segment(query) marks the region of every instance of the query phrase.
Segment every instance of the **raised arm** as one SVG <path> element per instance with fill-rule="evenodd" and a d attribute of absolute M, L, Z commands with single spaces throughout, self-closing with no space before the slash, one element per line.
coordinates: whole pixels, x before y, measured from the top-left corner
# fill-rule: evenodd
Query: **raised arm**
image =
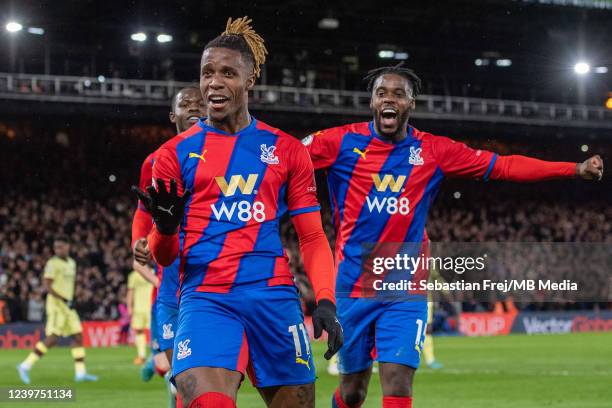
<path fill-rule="evenodd" d="M 486 181 L 490 179 L 505 180 L 517 182 L 533 182 L 553 179 L 578 177 L 589 180 L 594 179 L 601 179 L 603 172 L 603 160 L 597 155 L 592 157 L 582 163 L 566 162 L 551 162 L 525 156 L 517 155 L 501 156 L 489 151 L 472 149 L 463 143 L 457 142 L 445 137 L 433 136 L 432 142 L 434 155 L 442 171 L 446 176 L 474 178 L 481 179 Z"/>
<path fill-rule="evenodd" d="M 158 152 L 156 161 L 153 167 L 153 178 L 156 184 L 148 187 L 146 193 L 138 188 L 132 187 L 145 207 L 151 214 L 154 222 L 154 226 L 147 238 L 150 250 L 156 262 L 163 266 L 170 266 L 179 254 L 179 244 L 178 231 L 183 218 L 185 205 L 191 194 L 189 190 L 182 192 L 181 175 L 176 154 L 169 149 L 161 148 Z"/>

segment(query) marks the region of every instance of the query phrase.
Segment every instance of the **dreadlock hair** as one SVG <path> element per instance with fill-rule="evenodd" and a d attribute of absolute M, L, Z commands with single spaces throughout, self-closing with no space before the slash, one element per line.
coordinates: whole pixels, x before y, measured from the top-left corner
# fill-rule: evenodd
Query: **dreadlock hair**
<path fill-rule="evenodd" d="M 412 88 L 413 98 L 416 98 L 420 94 L 422 85 L 421 84 L 421 80 L 412 69 L 403 68 L 403 62 L 401 62 L 394 66 L 390 66 L 382 67 L 370 70 L 364 78 L 363 80 L 367 82 L 367 90 L 371 93 L 375 81 L 381 76 L 387 74 L 397 74 L 407 79 L 410 83 Z"/>
<path fill-rule="evenodd" d="M 187 89 L 196 89 L 200 93 L 200 89 L 199 85 L 194 83 L 182 88 L 181 88 L 174 93 L 171 99 L 171 111 L 174 112 L 176 108 L 176 106 L 178 94 Z"/>
<path fill-rule="evenodd" d="M 260 68 L 265 62 L 268 53 L 263 38 L 255 32 L 251 25 L 252 20 L 246 16 L 232 20 L 231 16 L 227 22 L 225 31 L 208 43 L 204 49 L 216 47 L 232 49 L 238 51 L 252 63 L 253 67 L 253 72 L 257 78 L 260 76 Z"/>

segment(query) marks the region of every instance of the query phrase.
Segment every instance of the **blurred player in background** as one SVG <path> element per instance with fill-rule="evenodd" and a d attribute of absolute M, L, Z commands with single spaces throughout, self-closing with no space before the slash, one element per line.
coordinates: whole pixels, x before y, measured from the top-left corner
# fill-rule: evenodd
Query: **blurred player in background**
<path fill-rule="evenodd" d="M 73 301 L 77 268 L 74 260 L 69 256 L 70 246 L 67 236 L 59 235 L 54 239 L 53 248 L 54 256 L 46 263 L 43 276 L 45 289 L 47 293 L 46 304 L 46 315 L 45 340 L 37 342 L 33 350 L 22 363 L 17 366 L 17 370 L 22 381 L 26 384 L 30 384 L 30 371 L 36 362 L 45 355 L 48 349 L 56 345 L 59 337 L 72 337 L 71 353 L 74 360 L 75 376 L 75 381 L 79 382 L 88 381 L 97 381 L 97 377 L 86 372 L 85 361 L 85 350 L 83 346 L 82 327 L 79 317 L 74 307 Z"/>
<path fill-rule="evenodd" d="M 393 295 L 411 297 L 397 300 L 376 300 L 363 298 L 390 294 L 376 292 L 372 286 L 372 256 L 387 252 L 393 257 L 400 247 L 421 246 L 429 207 L 444 177 L 464 177 L 484 180 L 497 179 L 525 182 L 562 178 L 602 179 L 603 162 L 599 156 L 594 156 L 582 163 L 548 162 L 522 156 L 502 156 L 483 150 L 474 150 L 459 142 L 420 131 L 408 125 L 409 114 L 415 109 L 415 100 L 420 90 L 420 80 L 413 71 L 400 66 L 371 70 L 366 78 L 371 96 L 372 121 L 352 124 L 317 132 L 302 141 L 308 147 L 315 169 L 326 169 L 336 235 L 337 301 L 339 319 L 345 331 L 345 344 L 339 353 L 340 385 L 332 399 L 333 407 L 359 407 L 365 400 L 372 369 L 372 350 L 374 346 L 380 366 L 380 376 L 383 394 L 382 407 L 412 407 L 412 379 L 420 361 L 427 321 L 427 300 L 423 294 L 408 294 L 399 292 Z M 373 243 L 372 253 L 368 255 L 362 246 L 367 243 Z M 418 256 L 415 249 L 410 256 Z"/>
<path fill-rule="evenodd" d="M 169 370 L 174 344 L 174 337 L 177 325 L 178 309 L 179 270 L 179 263 L 177 259 L 172 265 L 165 267 L 155 264 L 155 272 L 148 266 L 151 261 L 151 256 L 146 239 L 153 225 L 150 213 L 139 203 L 134 218 L 132 228 L 132 245 L 134 252 L 134 269 L 155 286 L 151 310 L 152 320 L 151 332 L 154 357 L 143 367 L 142 376 L 145 381 L 151 378 L 155 369 L 162 375 L 167 374 L 164 379 L 169 380 Z M 199 118 L 205 115 L 205 105 L 199 87 L 194 85 L 180 89 L 172 98 L 169 119 L 176 127 L 177 133 L 185 132 L 197 122 Z M 142 164 L 139 185 L 142 190 L 151 185 L 153 165 L 156 157 L 157 150 L 148 156 Z M 175 390 L 168 381 L 168 387 L 170 391 L 170 406 L 173 406 Z"/>
<path fill-rule="evenodd" d="M 431 292 L 428 295 L 428 309 L 426 332 L 422 350 L 424 361 L 427 368 L 435 369 L 439 369 L 443 368 L 443 365 L 435 359 L 433 335 L 432 332 L 433 328 L 432 326 L 433 322 L 434 308 L 435 301 Z M 432 281 L 445 281 L 444 280 L 434 265 L 429 271 L 429 280 Z M 427 241 L 427 245 L 424 249 L 423 252 L 426 257 L 429 257 L 431 252 L 431 242 L 427 237 L 426 230 L 425 235 Z"/>
<path fill-rule="evenodd" d="M 127 304 L 129 313 L 131 317 L 131 327 L 135 335 L 135 343 L 137 351 L 137 355 L 134 360 L 134 364 L 139 365 L 144 364 L 147 353 L 146 329 L 150 327 L 151 317 L 151 300 L 153 289 L 153 284 L 142 277 L 140 273 L 133 271 L 128 276 Z"/>
<path fill-rule="evenodd" d="M 305 148 L 294 138 L 252 117 L 248 110 L 248 93 L 253 87 L 267 53 L 263 40 L 251 27 L 247 17 L 228 22 L 225 31 L 206 45 L 201 60 L 200 87 L 207 104 L 207 118 L 160 147 L 153 171 L 156 186 L 137 193 L 156 223 L 148 240 L 155 259 L 164 266 L 172 263 L 180 253 L 181 299 L 173 360 L 173 374 L 185 404 L 192 407 L 236 407 L 237 392 L 248 366 L 249 375 L 268 406 L 313 407 L 315 371 L 298 295 L 279 234 L 279 220 L 288 210 L 298 235 L 306 272 L 313 286 L 316 304 L 312 319 L 316 338 L 325 330 L 328 334 L 328 349 L 324 357 L 329 359 L 342 344 L 342 330 L 335 316 L 333 258 L 322 227 L 312 165 Z"/>

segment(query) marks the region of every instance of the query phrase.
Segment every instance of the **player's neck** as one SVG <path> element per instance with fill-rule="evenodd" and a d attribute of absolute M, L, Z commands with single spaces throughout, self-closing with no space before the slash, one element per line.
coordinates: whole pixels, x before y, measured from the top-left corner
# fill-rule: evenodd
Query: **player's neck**
<path fill-rule="evenodd" d="M 235 134 L 248 127 L 251 122 L 251 117 L 249 112 L 246 108 L 238 112 L 234 115 L 228 117 L 221 121 L 215 121 L 210 118 L 210 116 L 207 120 L 207 124 L 210 126 L 220 130 L 229 134 Z"/>
<path fill-rule="evenodd" d="M 398 143 L 406 139 L 408 134 L 408 132 L 407 127 L 408 129 L 407 123 L 395 133 L 391 135 L 389 134 L 383 134 L 375 123 L 375 129 L 378 135 L 384 140 L 390 143 Z"/>

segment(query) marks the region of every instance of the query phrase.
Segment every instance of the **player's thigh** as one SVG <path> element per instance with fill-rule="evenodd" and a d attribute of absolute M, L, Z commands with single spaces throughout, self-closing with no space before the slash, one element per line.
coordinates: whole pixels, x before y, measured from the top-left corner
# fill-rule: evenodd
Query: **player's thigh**
<path fill-rule="evenodd" d="M 254 289 L 244 293 L 244 297 L 248 306 L 242 310 L 241 317 L 245 324 L 250 359 L 248 372 L 253 385 L 257 387 L 268 387 L 309 384 L 315 381 L 315 369 L 309 337 L 305 324 L 296 288 L 292 286 L 275 286 L 270 287 Z"/>
<path fill-rule="evenodd" d="M 47 311 L 47 322 L 45 330 L 45 334 L 48 336 L 52 334 L 59 336 L 65 336 L 66 327 L 67 323 L 67 312 L 63 310 L 58 307 L 54 307 Z"/>
<path fill-rule="evenodd" d="M 310 408 L 315 406 L 315 384 L 313 383 L 300 385 L 287 386 L 267 387 L 259 388 L 257 389 L 269 408 L 280 408 L 289 407 Z"/>
<path fill-rule="evenodd" d="M 427 313 L 427 302 L 416 302 L 400 301 L 389 304 L 376 323 L 376 346 L 379 362 L 400 364 L 414 369 L 418 368 L 426 331 Z"/>
<path fill-rule="evenodd" d="M 175 379 L 178 391 L 183 401 L 184 406 L 188 406 L 196 398 L 200 395 L 205 393 L 212 392 L 222 393 L 229 396 L 235 401 L 238 389 L 241 381 L 243 377 L 241 373 L 223 368 L 207 367 L 195 367 L 186 370 L 177 375 Z"/>
<path fill-rule="evenodd" d="M 131 326 L 133 330 L 145 330 L 148 326 L 147 321 L 148 321 L 147 317 L 147 313 L 139 312 L 135 312 L 132 317 L 131 322 Z"/>
<path fill-rule="evenodd" d="M 248 349 L 243 321 L 227 306 L 236 300 L 227 294 L 202 294 L 197 297 L 183 301 L 179 310 L 178 325 L 175 338 L 172 365 L 174 378 L 185 371 L 195 368 L 208 367 L 214 367 L 239 372 L 240 376 L 245 373 L 248 360 Z"/>
<path fill-rule="evenodd" d="M 83 332 L 81 321 L 76 311 L 74 310 L 70 310 L 66 318 L 66 335 L 73 336 L 79 335 Z M 79 342 L 82 343 L 82 335 Z M 75 342 L 79 340 L 75 338 Z"/>
<path fill-rule="evenodd" d="M 164 353 L 168 362 L 168 363 L 171 368 L 171 364 L 173 356 L 173 349 L 171 348 L 169 349 L 164 350 Z"/>
<path fill-rule="evenodd" d="M 345 298 L 339 298 L 336 305 L 338 318 L 343 328 L 344 338 L 344 344 L 338 354 L 338 367 L 341 374 L 352 374 L 364 372 L 370 368 L 373 361 L 372 352 L 374 347 L 375 323 L 377 319 L 383 310 L 382 303 L 367 299 Z"/>
<path fill-rule="evenodd" d="M 169 350 L 171 357 L 174 344 L 175 334 L 177 329 L 178 307 L 172 306 L 159 302 L 157 303 L 156 318 L 156 334 L 159 350 L 165 352 Z"/>

